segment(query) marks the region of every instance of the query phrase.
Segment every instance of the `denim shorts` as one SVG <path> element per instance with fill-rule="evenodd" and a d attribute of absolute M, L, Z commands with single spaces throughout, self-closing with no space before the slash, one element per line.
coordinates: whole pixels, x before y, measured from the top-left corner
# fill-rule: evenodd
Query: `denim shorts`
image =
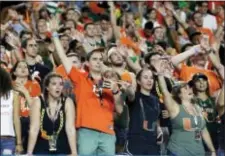
<path fill-rule="evenodd" d="M 11 155 L 15 153 L 15 139 L 14 137 L 11 137 L 7 138 L 1 138 L 0 153 L 0 155 Z"/>

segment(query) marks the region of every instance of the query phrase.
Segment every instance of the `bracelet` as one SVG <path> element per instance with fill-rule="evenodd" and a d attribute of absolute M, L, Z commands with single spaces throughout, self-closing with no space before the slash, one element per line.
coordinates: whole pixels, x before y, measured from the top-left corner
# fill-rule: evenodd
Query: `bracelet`
<path fill-rule="evenodd" d="M 57 32 L 53 32 L 51 36 L 53 38 L 58 38 L 59 36 Z"/>
<path fill-rule="evenodd" d="M 199 49 L 195 48 L 194 47 L 194 51 L 195 55 L 194 53 L 195 56 L 199 54 Z"/>

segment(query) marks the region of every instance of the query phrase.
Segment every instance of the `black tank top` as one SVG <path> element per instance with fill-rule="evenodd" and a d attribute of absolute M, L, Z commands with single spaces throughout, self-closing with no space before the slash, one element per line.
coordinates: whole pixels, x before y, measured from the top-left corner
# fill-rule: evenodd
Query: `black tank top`
<path fill-rule="evenodd" d="M 56 120 L 55 119 L 54 125 L 51 119 L 49 119 L 49 118 L 46 111 L 46 105 L 42 97 L 40 95 L 41 105 L 41 110 L 40 128 L 36 144 L 34 150 L 33 154 L 71 154 L 71 152 L 68 141 L 67 136 L 65 129 L 65 118 L 66 120 L 65 113 L 65 104 L 66 98 L 62 98 L 61 101 L 62 106 L 61 107 Z M 49 145 L 48 136 L 51 136 L 53 133 L 53 128 L 58 135 L 57 142 L 57 150 L 53 152 L 49 151 Z"/>

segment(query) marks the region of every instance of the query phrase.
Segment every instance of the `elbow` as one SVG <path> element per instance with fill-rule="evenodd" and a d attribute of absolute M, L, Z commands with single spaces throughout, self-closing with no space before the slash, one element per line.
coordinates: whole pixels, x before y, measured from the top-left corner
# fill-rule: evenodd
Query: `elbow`
<path fill-rule="evenodd" d="M 176 67 L 178 64 L 177 60 L 176 60 L 175 56 L 171 58 L 171 63 L 174 64 L 172 65 Z"/>
<path fill-rule="evenodd" d="M 34 136 L 38 135 L 39 130 L 40 130 L 39 126 L 31 126 L 30 129 L 29 134 L 30 136 Z"/>
<path fill-rule="evenodd" d="M 73 126 L 66 126 L 65 130 L 66 128 L 66 134 L 70 137 L 74 136 L 75 134 L 75 127 Z"/>
<path fill-rule="evenodd" d="M 120 116 L 123 112 L 123 108 L 122 108 L 118 110 L 117 112 Z"/>
<path fill-rule="evenodd" d="M 119 106 L 117 106 L 116 111 L 117 114 L 121 115 L 123 112 L 123 106 L 121 105 Z"/>

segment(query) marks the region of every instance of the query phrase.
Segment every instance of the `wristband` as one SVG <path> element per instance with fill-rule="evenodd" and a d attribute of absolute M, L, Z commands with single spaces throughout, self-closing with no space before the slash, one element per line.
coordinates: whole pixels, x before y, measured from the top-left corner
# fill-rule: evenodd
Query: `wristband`
<path fill-rule="evenodd" d="M 199 48 L 194 48 L 194 50 L 195 56 L 199 54 Z"/>
<path fill-rule="evenodd" d="M 53 38 L 58 38 L 59 37 L 58 33 L 54 31 L 51 36 Z"/>

